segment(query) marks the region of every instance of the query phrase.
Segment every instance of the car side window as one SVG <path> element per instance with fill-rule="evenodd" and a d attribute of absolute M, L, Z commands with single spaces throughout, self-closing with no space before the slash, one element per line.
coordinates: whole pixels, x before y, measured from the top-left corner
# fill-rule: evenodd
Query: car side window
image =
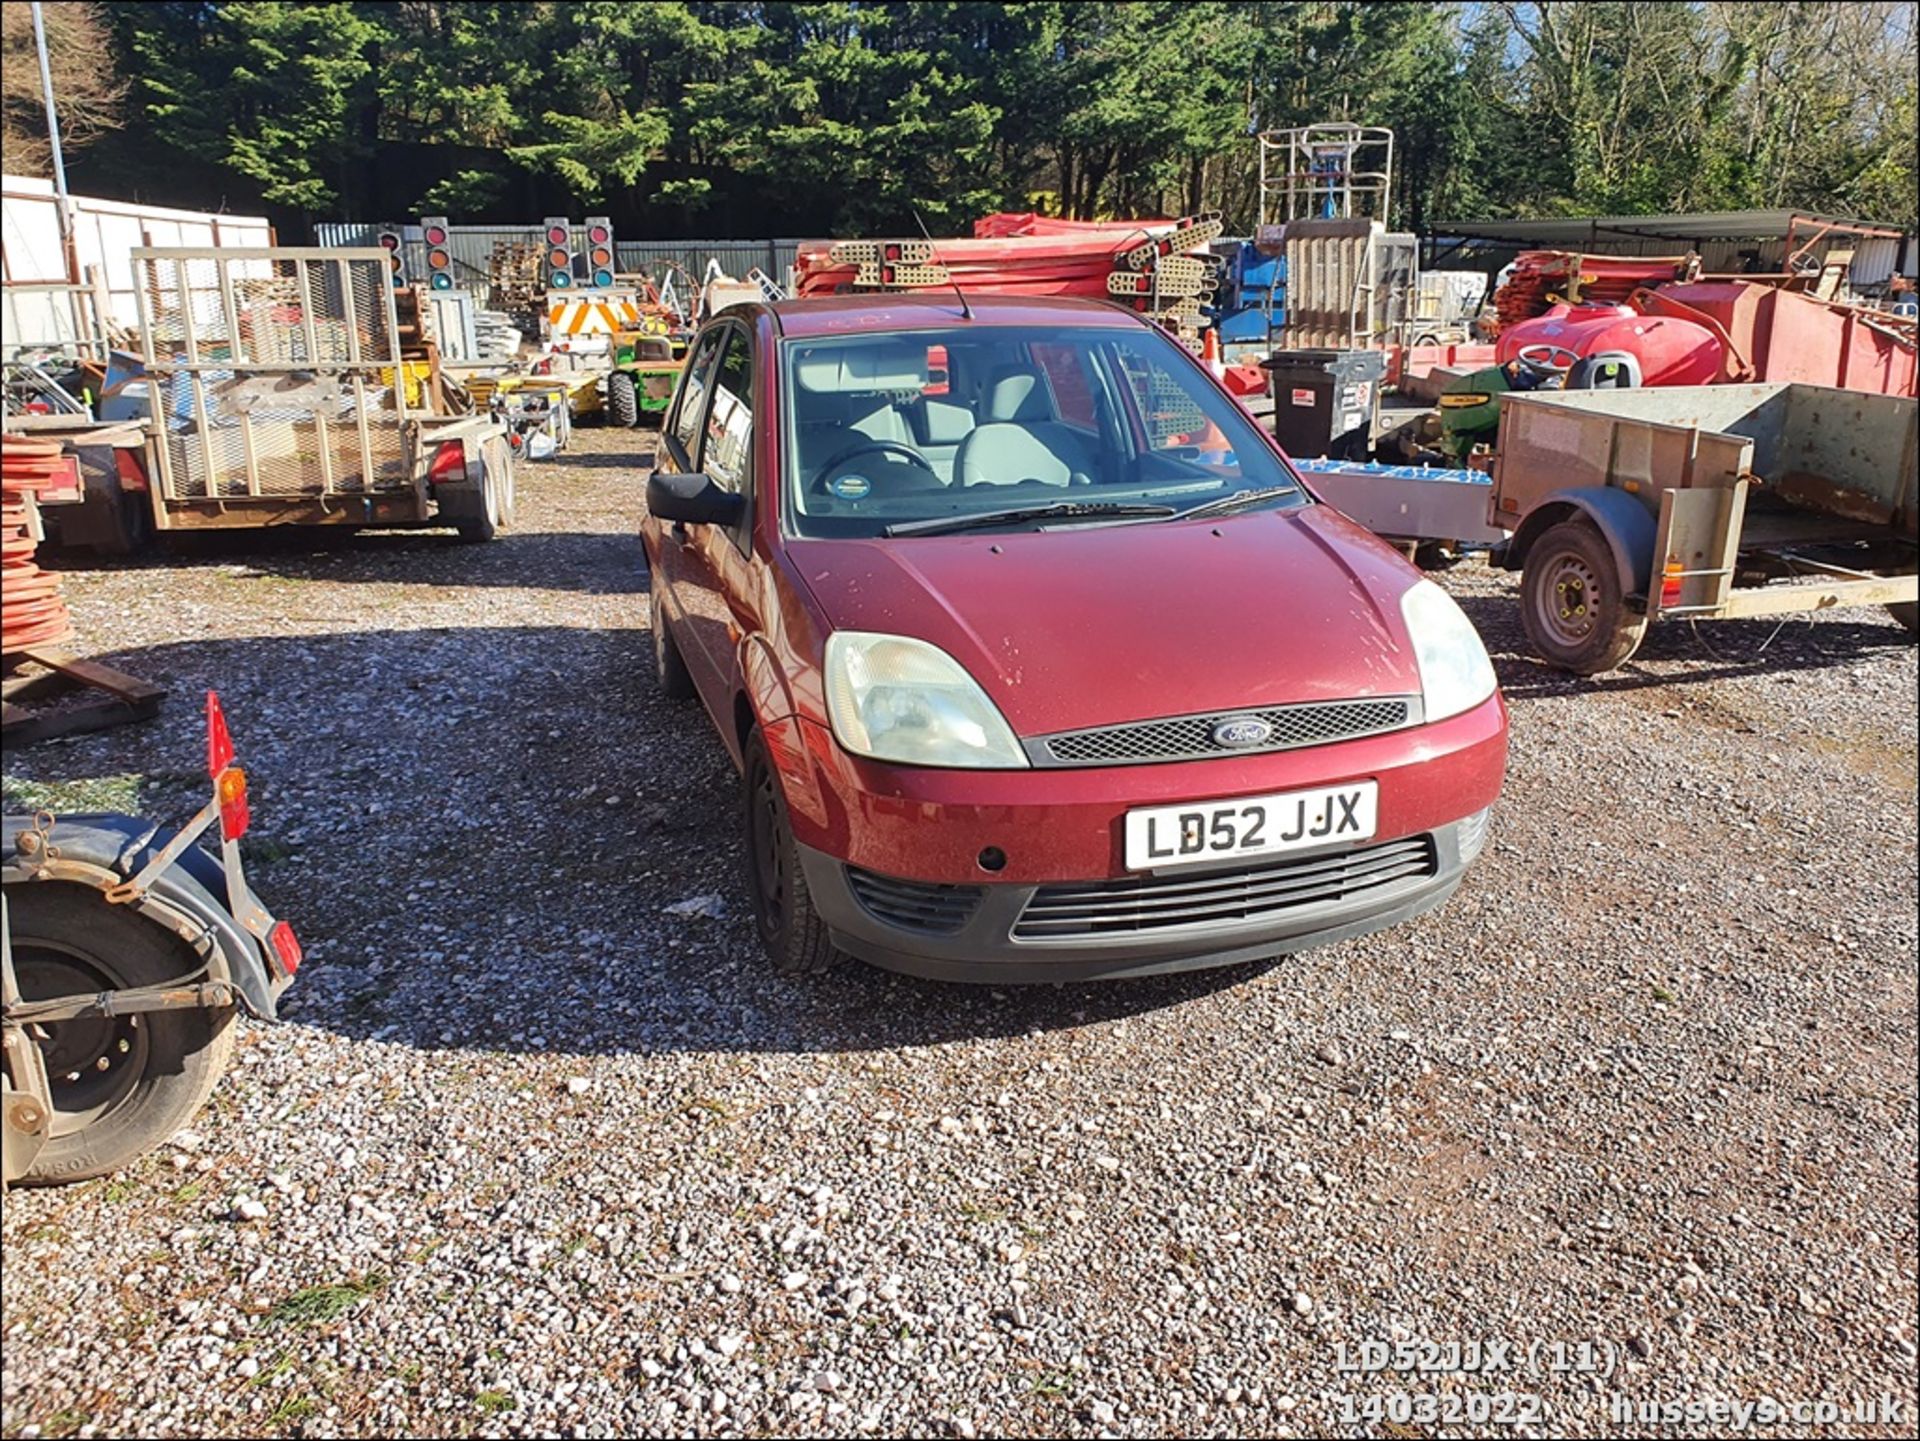
<path fill-rule="evenodd" d="M 1053 396 L 1055 414 L 1064 422 L 1091 430 L 1097 428 L 1093 389 L 1087 373 L 1085 352 L 1082 348 L 1070 345 L 1035 342 L 1030 347 L 1033 362 L 1045 378 Z"/>
<path fill-rule="evenodd" d="M 752 399 L 752 348 L 748 332 L 740 326 L 729 327 L 712 387 L 713 399 L 705 426 L 698 466 L 720 487 L 734 491 L 746 490 L 750 460 L 753 416 Z"/>
<path fill-rule="evenodd" d="M 669 432 L 677 440 L 692 467 L 697 468 L 697 453 L 705 416 L 709 374 L 723 332 L 715 331 L 702 336 L 697 343 L 683 371 Z"/>
<path fill-rule="evenodd" d="M 1210 430 L 1190 377 L 1168 369 L 1157 356 L 1149 355 L 1130 341 L 1115 342 L 1111 353 L 1144 432 L 1148 451 L 1182 448 L 1196 444 Z"/>

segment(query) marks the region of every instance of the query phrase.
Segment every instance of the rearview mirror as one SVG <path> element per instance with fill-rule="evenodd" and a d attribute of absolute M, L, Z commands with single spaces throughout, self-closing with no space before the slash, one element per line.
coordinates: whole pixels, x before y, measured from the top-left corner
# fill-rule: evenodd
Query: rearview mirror
<path fill-rule="evenodd" d="M 650 513 L 659 519 L 688 524 L 710 524 L 730 527 L 738 524 L 745 511 L 745 496 L 723 489 L 704 473 L 664 473 L 656 471 L 647 482 L 647 502 Z"/>

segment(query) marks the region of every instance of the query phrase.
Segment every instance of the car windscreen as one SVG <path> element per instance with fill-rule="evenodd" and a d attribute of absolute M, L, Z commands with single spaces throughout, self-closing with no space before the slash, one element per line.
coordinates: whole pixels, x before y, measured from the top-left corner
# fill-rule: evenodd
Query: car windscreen
<path fill-rule="evenodd" d="M 1263 506 L 1306 504 L 1310 499 L 1239 408 L 1164 332 L 1147 326 L 1017 327 L 976 323 L 951 328 L 790 339 L 782 347 L 785 426 L 784 529 L 800 538 L 873 537 L 925 523 L 1040 507 L 1159 508 L 1176 513 L 1259 490 Z"/>

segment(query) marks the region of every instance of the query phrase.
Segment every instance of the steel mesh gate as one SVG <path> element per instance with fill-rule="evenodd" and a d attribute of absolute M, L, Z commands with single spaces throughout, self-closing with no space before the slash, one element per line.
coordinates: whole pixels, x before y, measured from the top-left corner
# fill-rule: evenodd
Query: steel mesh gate
<path fill-rule="evenodd" d="M 418 486 L 410 459 L 396 315 L 384 250 L 274 247 L 206 249 L 136 248 L 132 253 L 140 309 L 142 358 L 149 378 L 163 498 L 185 500 L 351 496 L 412 491 Z"/>

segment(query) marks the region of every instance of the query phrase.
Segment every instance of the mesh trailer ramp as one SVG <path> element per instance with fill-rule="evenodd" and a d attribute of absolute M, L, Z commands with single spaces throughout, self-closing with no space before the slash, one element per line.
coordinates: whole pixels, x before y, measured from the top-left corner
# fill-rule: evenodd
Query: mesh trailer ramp
<path fill-rule="evenodd" d="M 131 251 L 140 313 L 140 345 L 150 393 L 155 522 L 162 529 L 226 528 L 292 524 L 407 525 L 453 524 L 488 537 L 511 517 L 511 461 L 500 422 L 485 416 L 446 417 L 411 408 L 387 253 L 379 248 L 260 247 L 207 249 L 141 247 Z"/>

